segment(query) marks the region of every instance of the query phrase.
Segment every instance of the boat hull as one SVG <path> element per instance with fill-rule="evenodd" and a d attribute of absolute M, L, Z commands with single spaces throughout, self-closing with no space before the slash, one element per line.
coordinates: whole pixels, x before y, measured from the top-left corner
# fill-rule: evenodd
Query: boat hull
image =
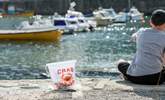
<path fill-rule="evenodd" d="M 22 13 L 9 14 L 2 14 L 2 16 L 16 16 L 25 17 L 29 17 L 34 15 L 34 12 L 24 12 Z"/>
<path fill-rule="evenodd" d="M 112 20 L 108 19 L 100 19 L 96 18 L 95 20 L 97 24 L 97 26 L 107 26 L 113 23 Z"/>
<path fill-rule="evenodd" d="M 27 40 L 42 41 L 59 41 L 63 32 L 59 30 L 50 30 L 52 31 L 47 31 L 33 32 L 29 32 L 23 33 L 25 32 L 21 33 L 0 33 L 0 40 Z"/>

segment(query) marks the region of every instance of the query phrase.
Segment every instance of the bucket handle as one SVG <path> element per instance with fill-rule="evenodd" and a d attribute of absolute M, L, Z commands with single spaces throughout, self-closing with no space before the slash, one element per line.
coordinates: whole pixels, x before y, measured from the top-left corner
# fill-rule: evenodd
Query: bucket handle
<path fill-rule="evenodd" d="M 47 65 L 45 67 L 46 74 L 50 77 L 50 73 Z"/>

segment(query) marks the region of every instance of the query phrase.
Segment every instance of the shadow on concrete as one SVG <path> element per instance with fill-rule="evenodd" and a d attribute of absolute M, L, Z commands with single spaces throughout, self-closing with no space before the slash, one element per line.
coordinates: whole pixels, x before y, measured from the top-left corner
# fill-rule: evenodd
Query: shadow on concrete
<path fill-rule="evenodd" d="M 141 96 L 151 98 L 155 100 L 165 100 L 165 84 L 159 85 L 140 85 L 132 83 L 128 81 L 122 80 L 117 80 L 114 82 L 116 82 L 118 86 L 123 88 L 122 91 L 132 91 L 138 95 Z"/>

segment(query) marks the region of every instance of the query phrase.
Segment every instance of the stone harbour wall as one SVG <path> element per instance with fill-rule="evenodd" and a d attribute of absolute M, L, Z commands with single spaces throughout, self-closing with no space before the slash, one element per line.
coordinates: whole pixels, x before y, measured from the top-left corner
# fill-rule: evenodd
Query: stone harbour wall
<path fill-rule="evenodd" d="M 0 100 L 165 100 L 165 89 L 164 84 L 159 86 L 143 85 L 139 85 L 133 84 L 123 80 L 111 80 L 107 78 L 81 78 L 77 79 L 77 84 L 74 89 L 76 90 L 64 90 L 56 91 L 51 88 L 51 84 L 52 84 L 51 80 L 47 79 L 48 80 L 0 80 Z"/>

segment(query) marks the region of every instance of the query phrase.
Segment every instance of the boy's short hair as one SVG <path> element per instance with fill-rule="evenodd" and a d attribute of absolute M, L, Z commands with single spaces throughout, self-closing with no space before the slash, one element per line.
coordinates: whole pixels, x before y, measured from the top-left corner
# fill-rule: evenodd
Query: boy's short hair
<path fill-rule="evenodd" d="M 152 14 L 151 19 L 152 25 L 153 23 L 156 27 L 157 26 L 161 25 L 165 23 L 165 10 L 159 9 L 157 10 L 155 10 Z"/>

